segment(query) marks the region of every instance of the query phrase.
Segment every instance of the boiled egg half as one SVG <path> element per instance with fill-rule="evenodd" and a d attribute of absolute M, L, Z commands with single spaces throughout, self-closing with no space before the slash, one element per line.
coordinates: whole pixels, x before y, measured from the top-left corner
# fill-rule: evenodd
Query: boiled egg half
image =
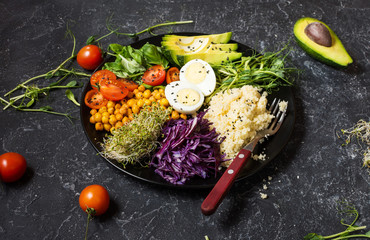
<path fill-rule="evenodd" d="M 204 96 L 208 96 L 215 90 L 216 84 L 216 79 L 215 74 L 211 66 L 206 62 L 200 59 L 193 59 L 185 64 L 180 70 L 180 82 L 186 82 L 194 85 L 201 90 Z"/>
<path fill-rule="evenodd" d="M 202 105 L 204 101 L 204 96 L 202 92 L 199 88 L 192 84 L 186 82 L 176 81 L 167 85 L 165 89 L 165 95 L 171 106 L 177 111 L 181 113 L 188 114 L 195 114 L 199 110 Z"/>

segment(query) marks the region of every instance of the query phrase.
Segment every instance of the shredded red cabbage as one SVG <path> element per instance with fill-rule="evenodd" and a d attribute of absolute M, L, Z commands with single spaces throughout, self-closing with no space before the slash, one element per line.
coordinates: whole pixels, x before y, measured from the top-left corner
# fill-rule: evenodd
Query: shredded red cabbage
<path fill-rule="evenodd" d="M 225 139 L 218 139 L 218 135 L 214 129 L 210 130 L 211 122 L 203 118 L 206 112 L 201 112 L 194 118 L 187 120 L 180 119 L 176 120 L 170 119 L 164 126 L 162 130 L 164 137 L 160 150 L 154 155 L 150 164 L 155 168 L 155 172 L 165 179 L 173 184 L 184 184 L 187 180 L 196 175 L 206 179 L 212 171 L 216 175 L 220 163 L 224 161 L 224 157 L 220 153 L 220 144 Z"/>

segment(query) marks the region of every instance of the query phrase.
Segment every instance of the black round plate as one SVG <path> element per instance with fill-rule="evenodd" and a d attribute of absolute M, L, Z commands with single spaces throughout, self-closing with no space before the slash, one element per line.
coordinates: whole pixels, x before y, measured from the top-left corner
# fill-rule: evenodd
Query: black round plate
<path fill-rule="evenodd" d="M 293 93 L 290 87 L 283 87 L 278 91 L 273 92 L 268 97 L 270 104 L 275 97 L 283 100 L 288 101 L 287 115 L 279 131 L 261 144 L 257 145 L 254 153 L 260 153 L 262 148 L 265 155 L 266 153 L 266 161 L 257 161 L 250 159 L 236 181 L 244 179 L 254 174 L 260 170 L 276 157 L 288 141 L 293 130 L 295 119 L 295 109 Z M 145 168 L 137 166 L 126 166 L 126 168 L 114 160 L 102 157 L 108 162 L 121 171 L 136 178 L 152 183 L 170 187 L 183 188 L 208 188 L 213 187 L 218 180 L 221 174 L 216 177 L 211 176 L 206 179 L 195 177 L 186 182 L 184 185 L 174 185 L 166 181 L 154 172 L 154 168 Z M 82 125 L 85 133 L 89 141 L 99 153 L 102 149 L 101 144 L 107 133 L 105 132 L 95 130 L 94 125 L 89 122 L 90 114 L 90 110 L 85 104 L 81 104 L 80 113 Z M 160 46 L 163 35 L 159 35 L 138 41 L 130 45 L 135 48 L 139 48 L 148 42 L 155 45 Z M 238 51 L 243 52 L 245 56 L 251 55 L 254 51 L 253 49 L 240 43 L 231 40 L 230 42 L 238 43 Z M 85 94 L 91 89 L 89 82 L 86 82 L 80 102 L 83 103 Z M 203 35 L 200 33 L 194 33 L 182 32 L 174 34 L 181 35 Z"/>

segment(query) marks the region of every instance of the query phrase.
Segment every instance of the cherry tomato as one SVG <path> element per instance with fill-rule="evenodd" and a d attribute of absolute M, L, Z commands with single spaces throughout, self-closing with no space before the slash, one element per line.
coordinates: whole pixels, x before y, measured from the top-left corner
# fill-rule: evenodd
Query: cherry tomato
<path fill-rule="evenodd" d="M 126 86 L 129 91 L 133 91 L 139 87 L 139 85 L 135 82 L 131 80 L 127 79 L 116 79 L 119 81 L 124 85 Z"/>
<path fill-rule="evenodd" d="M 77 61 L 79 65 L 83 68 L 87 70 L 93 70 L 97 68 L 103 61 L 102 52 L 100 48 L 98 46 L 94 45 L 87 45 L 80 50 L 77 55 Z"/>
<path fill-rule="evenodd" d="M 155 66 L 150 67 L 144 74 L 142 78 L 143 83 L 153 86 L 157 86 L 161 84 L 162 84 L 166 77 L 166 72 L 163 66 L 159 65 L 155 65 Z"/>
<path fill-rule="evenodd" d="M 20 154 L 13 152 L 9 152 L 1 155 L 0 156 L 0 177 L 3 182 L 13 182 L 19 180 L 24 174 L 26 170 L 27 166 L 27 164 L 25 158 Z"/>
<path fill-rule="evenodd" d="M 106 99 L 114 101 L 118 101 L 126 97 L 129 92 L 129 91 L 126 86 L 122 85 L 124 84 L 117 80 L 104 80 L 100 82 L 99 92 L 106 98 Z"/>
<path fill-rule="evenodd" d="M 86 93 L 84 101 L 85 103 L 89 108 L 98 109 L 106 105 L 107 105 L 108 101 L 98 90 L 94 89 Z"/>
<path fill-rule="evenodd" d="M 88 214 L 97 216 L 102 214 L 106 212 L 109 206 L 110 200 L 108 192 L 103 186 L 95 184 L 96 185 L 90 185 L 85 188 L 81 193 L 79 199 L 79 204 L 82 210 L 83 210 L 88 213 Z"/>
<path fill-rule="evenodd" d="M 108 70 L 100 70 L 98 71 L 97 71 L 92 75 L 90 79 L 90 83 L 92 87 L 98 89 L 98 85 L 99 85 L 101 81 L 106 80 L 116 80 L 116 75 L 112 72 Z"/>
<path fill-rule="evenodd" d="M 176 67 L 172 67 L 167 71 L 166 78 L 166 83 L 168 84 L 175 81 L 179 81 L 179 69 Z"/>

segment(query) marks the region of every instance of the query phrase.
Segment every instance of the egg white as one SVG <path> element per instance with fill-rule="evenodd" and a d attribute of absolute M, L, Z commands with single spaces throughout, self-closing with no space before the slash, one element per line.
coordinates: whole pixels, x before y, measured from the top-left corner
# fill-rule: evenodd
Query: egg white
<path fill-rule="evenodd" d="M 195 114 L 201 107 L 204 101 L 204 96 L 201 90 L 194 85 L 186 82 L 176 81 L 167 85 L 165 89 L 165 94 L 166 98 L 171 106 L 177 111 L 180 113 L 189 114 Z M 199 100 L 196 104 L 192 105 L 187 105 L 183 104 L 179 101 L 177 99 L 178 92 L 183 89 L 191 89 L 195 91 L 199 94 Z"/>
<path fill-rule="evenodd" d="M 215 90 L 216 84 L 216 77 L 214 71 L 210 65 L 206 62 L 200 59 L 195 59 L 186 63 L 180 70 L 180 74 L 179 79 L 180 77 L 180 82 L 186 82 L 194 85 L 201 90 L 204 95 L 205 96 L 209 96 Z M 188 79 L 187 80 L 186 73 L 189 67 L 190 66 L 195 63 L 200 63 L 205 67 L 202 67 L 206 73 L 204 80 L 198 83 L 194 83 Z"/>

